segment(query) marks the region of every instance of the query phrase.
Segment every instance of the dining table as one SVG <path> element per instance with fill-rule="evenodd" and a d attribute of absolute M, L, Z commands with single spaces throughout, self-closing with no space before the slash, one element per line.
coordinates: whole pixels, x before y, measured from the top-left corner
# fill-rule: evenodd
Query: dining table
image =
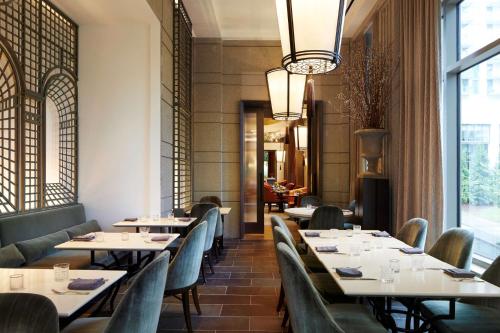
<path fill-rule="evenodd" d="M 101 310 L 109 299 L 110 311 L 113 311 L 114 301 L 122 280 L 126 276 L 126 271 L 116 270 L 69 270 L 68 279 L 60 281 L 56 281 L 53 269 L 6 268 L 0 268 L 0 293 L 29 293 L 42 295 L 50 299 L 54 304 L 60 319 L 60 325 L 62 328 L 87 311 L 99 300 L 101 302 L 95 311 L 96 313 Z M 77 278 L 86 279 L 104 278 L 104 284 L 93 290 L 78 291 L 68 290 L 68 286 L 69 282 Z M 18 289 L 12 290 L 10 284 L 10 276 L 14 275 L 22 275 L 23 284 L 22 288 Z"/>
<path fill-rule="evenodd" d="M 136 232 L 139 232 L 140 227 L 160 228 L 160 230 L 165 230 L 166 228 L 167 232 L 171 232 L 173 228 L 187 228 L 197 219 L 193 217 L 178 217 L 174 218 L 164 217 L 159 218 L 150 218 L 138 219 L 134 221 L 124 220 L 117 222 L 112 225 L 115 227 L 122 227 L 135 228 Z"/>
<path fill-rule="evenodd" d="M 146 236 L 139 233 L 127 233 L 127 239 L 123 239 L 124 233 L 103 232 L 96 233 L 95 238 L 89 241 L 73 240 L 68 241 L 55 246 L 57 250 L 76 250 L 89 251 L 91 264 L 95 266 L 103 266 L 95 261 L 95 251 L 108 251 L 114 258 L 117 265 L 120 266 L 116 253 L 120 251 L 133 253 L 137 253 L 137 263 L 133 265 L 131 254 L 127 265 L 127 269 L 130 275 L 134 274 L 154 259 L 155 253 L 164 251 L 175 239 L 179 237 L 179 233 L 148 233 Z M 144 252 L 149 252 L 149 255 L 142 257 L 139 253 Z M 166 237 L 169 239 L 161 240 L 154 240 L 158 237 Z"/>
<path fill-rule="evenodd" d="M 294 208 L 288 208 L 283 211 L 291 218 L 300 219 L 310 219 L 312 216 L 317 207 L 296 207 Z M 351 210 L 343 209 L 342 210 L 343 216 L 346 217 L 351 217 L 353 216 L 353 212 Z"/>
<path fill-rule="evenodd" d="M 375 309 L 382 322 L 386 327 L 396 331 L 396 324 L 392 316 L 394 312 L 391 305 L 393 298 L 407 298 L 418 301 L 424 299 L 443 299 L 449 301 L 449 314 L 443 318 L 454 318 L 455 303 L 456 299 L 473 297 L 496 298 L 500 297 L 500 288 L 477 277 L 467 279 L 454 278 L 444 273 L 444 269 L 449 269 L 454 267 L 427 254 L 405 254 L 400 250 L 409 246 L 393 237 L 375 237 L 374 234 L 379 230 L 363 230 L 356 232 L 349 230 L 299 230 L 300 235 L 310 250 L 319 260 L 346 296 L 367 297 L 375 300 L 374 305 Z M 387 268 L 391 259 L 396 259 L 399 267 L 399 272 L 393 274 L 393 282 L 385 283 L 382 278 L 383 267 Z M 356 278 L 342 277 L 337 274 L 336 268 L 356 268 L 362 273 L 362 277 Z M 324 246 L 336 246 L 336 252 L 320 252 Z M 419 256 L 422 265 L 417 269 L 414 264 L 414 256 Z"/>

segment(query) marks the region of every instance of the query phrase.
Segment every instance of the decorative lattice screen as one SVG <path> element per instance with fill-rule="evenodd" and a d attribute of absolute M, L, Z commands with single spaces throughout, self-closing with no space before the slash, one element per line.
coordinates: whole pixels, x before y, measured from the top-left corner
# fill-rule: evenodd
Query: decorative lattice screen
<path fill-rule="evenodd" d="M 78 26 L 63 13 L 49 2 L 44 0 L 0 0 L 0 183 L 0 214 L 8 214 L 54 206 L 76 203 L 77 199 L 77 57 Z M 56 105 L 59 118 L 59 183 L 45 184 L 45 103 L 49 97 Z"/>
<path fill-rule="evenodd" d="M 191 170 L 191 104 L 192 48 L 192 35 L 191 23 L 186 11 L 181 0 L 174 5 L 174 72 L 174 131 L 174 207 L 179 208 L 185 208 L 191 205 L 192 195 Z"/>

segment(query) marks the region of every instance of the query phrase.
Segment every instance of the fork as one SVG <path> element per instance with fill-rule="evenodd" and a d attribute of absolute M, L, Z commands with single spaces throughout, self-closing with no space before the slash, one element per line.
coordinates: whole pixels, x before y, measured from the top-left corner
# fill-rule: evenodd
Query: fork
<path fill-rule="evenodd" d="M 64 291 L 53 289 L 52 290 L 53 292 L 58 295 L 88 295 L 91 293 L 87 292 L 81 291 L 76 291 L 70 290 Z"/>

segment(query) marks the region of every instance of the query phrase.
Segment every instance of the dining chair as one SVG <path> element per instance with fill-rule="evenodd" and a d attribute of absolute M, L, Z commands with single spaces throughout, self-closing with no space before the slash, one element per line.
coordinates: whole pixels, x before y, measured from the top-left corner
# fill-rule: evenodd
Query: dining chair
<path fill-rule="evenodd" d="M 365 306 L 358 304 L 335 304 L 325 305 L 306 271 L 290 247 L 282 242 L 277 244 L 278 261 L 290 316 L 290 322 L 294 333 L 309 333 L 326 332 L 337 333 L 352 332 L 375 333 L 388 332 L 371 314 Z"/>
<path fill-rule="evenodd" d="M 300 206 L 302 207 L 306 207 L 310 205 L 313 206 L 318 207 L 322 205 L 322 200 L 320 197 L 312 195 L 306 195 L 308 196 L 303 196 L 301 199 Z"/>
<path fill-rule="evenodd" d="M 217 225 L 220 218 L 220 211 L 218 206 L 207 211 L 204 217 L 203 216 L 203 221 L 207 221 L 207 231 L 204 248 L 203 257 L 204 261 L 208 263 L 211 273 L 213 274 L 215 273 L 214 268 L 212 262 L 212 256 L 214 244 L 214 238 Z M 205 273 L 205 266 L 202 261 L 201 268 L 202 275 L 204 283 L 206 282 Z"/>
<path fill-rule="evenodd" d="M 449 333 L 465 333 L 472 332 L 491 333 L 500 331 L 500 318 L 499 314 L 500 308 L 500 298 L 463 298 L 455 303 L 455 319 L 452 320 L 446 319 L 437 320 L 432 322 L 433 329 L 440 333 L 444 332 Z M 419 306 L 423 317 L 430 318 L 440 315 L 445 315 L 449 313 L 449 301 L 433 301 L 425 301 Z M 500 257 L 499 255 L 481 277 L 484 280 L 496 286 L 500 287 Z"/>
<path fill-rule="evenodd" d="M 474 233 L 468 230 L 461 228 L 452 228 L 442 234 L 436 242 L 428 252 L 428 254 L 455 267 L 469 270 L 472 259 L 472 251 L 474 239 Z"/>
<path fill-rule="evenodd" d="M 110 333 L 133 333 L 137 332 L 154 333 L 157 331 L 159 319 L 162 308 L 163 292 L 165 288 L 168 276 L 170 255 L 168 251 L 164 251 L 141 271 L 137 275 L 133 281 L 111 317 L 91 317 L 78 319 L 74 321 L 61 332 L 64 333 L 95 333 L 99 332 Z"/>
<path fill-rule="evenodd" d="M 184 209 L 182 208 L 176 208 L 172 210 L 174 217 L 185 217 L 186 215 L 186 213 Z"/>
<path fill-rule="evenodd" d="M 201 309 L 199 304 L 197 287 L 200 269 L 202 263 L 205 241 L 207 233 L 208 225 L 207 221 L 203 221 L 190 231 L 175 257 L 170 264 L 164 295 L 165 297 L 172 296 L 181 295 L 182 299 L 185 322 L 189 332 L 192 332 L 192 328 L 190 312 L 189 297 L 189 292 L 191 291 L 195 306 L 199 315 L 201 315 Z"/>
<path fill-rule="evenodd" d="M 272 215 L 271 218 L 271 222 L 272 228 L 276 227 L 280 227 L 286 234 L 288 238 L 294 247 L 300 255 L 301 258 L 307 267 L 309 271 L 317 273 L 323 273 L 327 272 L 323 264 L 319 261 L 315 255 L 307 254 L 307 250 L 304 243 L 297 243 L 294 238 L 288 227 L 281 217 Z"/>
<path fill-rule="evenodd" d="M 344 230 L 344 218 L 342 210 L 340 208 L 333 206 L 321 206 L 316 208 L 313 214 L 309 223 L 308 229 L 315 230 L 322 230 L 337 229 Z"/>
<path fill-rule="evenodd" d="M 0 332 L 11 332 L 34 333 L 42 332 L 51 333 L 59 333 L 59 321 L 57 309 L 50 299 L 42 295 L 26 293 L 4 293 L 0 295 Z"/>
<path fill-rule="evenodd" d="M 277 254 L 277 244 L 281 243 L 285 244 L 291 248 L 293 253 L 297 258 L 302 267 L 304 267 L 315 287 L 321 295 L 327 302 L 332 303 L 340 301 L 352 301 L 347 299 L 336 282 L 334 280 L 329 273 L 313 273 L 308 270 L 308 268 L 295 248 L 289 238 L 281 227 L 273 227 L 273 236 L 276 252 Z M 279 313 L 284 302 L 285 293 L 282 286 L 278 301 L 277 310 Z"/>
<path fill-rule="evenodd" d="M 209 210 L 213 208 L 217 207 L 217 205 L 213 203 L 209 202 L 205 202 L 203 203 L 199 203 L 192 206 L 190 213 L 190 217 L 194 217 L 198 219 L 192 223 L 194 224 L 191 225 L 191 230 L 195 226 L 202 221 L 202 219 Z"/>
<path fill-rule="evenodd" d="M 213 247 L 216 258 L 217 260 L 218 255 L 220 255 L 223 248 L 223 243 L 224 225 L 222 216 L 219 216 L 215 232 L 214 239 L 214 247 Z M 212 203 L 216 205 L 218 206 L 216 207 L 222 208 L 223 206 L 222 202 L 220 198 L 216 196 L 205 196 L 200 199 L 200 203 Z"/>
<path fill-rule="evenodd" d="M 417 247 L 423 249 L 425 248 L 426 237 L 427 233 L 428 225 L 428 221 L 422 218 L 412 218 L 406 222 L 396 235 L 396 238 L 401 241 L 412 247 Z"/>

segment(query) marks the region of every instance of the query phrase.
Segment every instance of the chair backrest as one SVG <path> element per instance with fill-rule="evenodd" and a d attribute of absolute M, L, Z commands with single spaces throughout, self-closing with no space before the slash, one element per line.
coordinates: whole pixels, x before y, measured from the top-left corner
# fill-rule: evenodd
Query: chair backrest
<path fill-rule="evenodd" d="M 290 247 L 290 248 L 294 254 L 297 258 L 300 258 L 300 255 L 292 242 L 290 238 L 283 229 L 282 227 L 276 226 L 277 227 L 273 227 L 273 238 L 276 250 L 279 243 L 283 243 Z M 303 267 L 304 265 L 302 259 L 298 261 L 300 262 Z"/>
<path fill-rule="evenodd" d="M 220 209 L 218 209 L 218 214 L 217 223 L 216 225 L 214 237 L 219 237 L 223 236 L 224 229 L 222 220 L 222 216 L 220 212 Z"/>
<path fill-rule="evenodd" d="M 216 204 L 219 208 L 222 207 L 222 202 L 220 198 L 216 196 L 205 196 L 200 199 L 200 203 L 211 203 Z"/>
<path fill-rule="evenodd" d="M 277 244 L 278 261 L 289 312 L 291 325 L 294 333 L 310 333 L 321 332 L 344 333 L 331 316 L 323 303 L 321 297 L 311 281 L 304 268 L 288 245 L 281 243 Z"/>
<path fill-rule="evenodd" d="M 207 221 L 207 231 L 205 240 L 204 251 L 209 251 L 212 247 L 215 235 L 215 232 L 220 214 L 219 208 L 215 207 L 206 212 L 206 213 L 202 219 L 202 221 Z"/>
<path fill-rule="evenodd" d="M 460 228 L 452 228 L 441 235 L 439 238 L 429 251 L 428 254 L 438 259 L 458 268 L 469 269 L 471 265 L 474 236 L 473 232 Z"/>
<path fill-rule="evenodd" d="M 353 212 L 354 213 L 355 213 L 356 203 L 357 203 L 356 200 L 352 200 L 349 204 L 347 209 Z"/>
<path fill-rule="evenodd" d="M 42 295 L 25 293 L 5 293 L 0 295 L 0 332 L 12 332 L 35 333 L 41 332 L 48 333 L 59 333 L 59 321 L 57 309 L 50 299 Z"/>
<path fill-rule="evenodd" d="M 500 255 L 494 261 L 482 275 L 481 278 L 486 281 L 496 286 L 500 287 Z M 461 302 L 479 305 L 490 307 L 495 309 L 500 310 L 500 298 L 467 298 L 461 300 Z"/>
<path fill-rule="evenodd" d="M 186 213 L 184 209 L 182 208 L 177 208 L 173 209 L 174 218 L 175 217 L 185 217 L 186 215 Z"/>
<path fill-rule="evenodd" d="M 136 277 L 113 314 L 104 332 L 107 333 L 132 333 L 137 332 L 152 333 L 156 333 L 162 307 L 163 295 L 166 283 L 169 263 L 170 251 L 165 251 L 143 269 Z"/>
<path fill-rule="evenodd" d="M 342 210 L 340 208 L 333 206 L 321 206 L 316 208 L 312 216 L 309 224 L 308 229 L 317 230 L 322 230 L 337 229 L 344 230 L 344 218 Z"/>
<path fill-rule="evenodd" d="M 306 195 L 301 198 L 300 205 L 302 207 L 306 207 L 309 205 L 318 207 L 322 205 L 322 200 L 320 197 L 311 195 Z"/>
<path fill-rule="evenodd" d="M 203 221 L 191 230 L 185 239 L 171 263 L 170 263 L 166 287 L 167 290 L 175 290 L 188 287 L 197 282 L 201 265 L 204 250 L 205 240 L 207 232 L 207 222 Z"/>
<path fill-rule="evenodd" d="M 425 245 L 428 226 L 428 221 L 422 218 L 414 218 L 407 221 L 404 225 L 399 231 L 396 236 L 397 239 L 407 244 L 412 247 L 416 247 L 424 249 Z"/>
<path fill-rule="evenodd" d="M 288 227 L 281 217 L 275 215 L 271 216 L 271 223 L 274 230 L 274 227 L 280 227 L 287 235 L 290 239 L 294 246 L 296 246 L 296 242 L 294 238 Z"/>
<path fill-rule="evenodd" d="M 190 229 L 191 229 L 195 226 L 202 221 L 202 219 L 208 210 L 212 209 L 213 208 L 218 206 L 212 203 L 198 203 L 200 204 L 196 204 L 191 208 L 190 215 L 192 217 L 198 218 L 191 224 Z"/>

